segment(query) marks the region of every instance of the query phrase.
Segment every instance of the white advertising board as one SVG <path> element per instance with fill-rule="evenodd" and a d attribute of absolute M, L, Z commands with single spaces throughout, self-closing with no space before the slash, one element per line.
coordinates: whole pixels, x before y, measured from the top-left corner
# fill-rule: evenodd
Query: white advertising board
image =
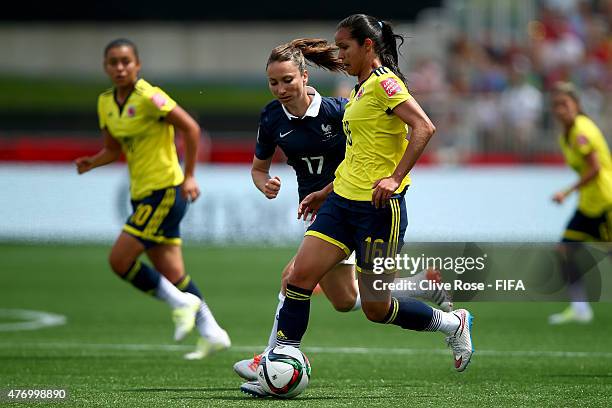
<path fill-rule="evenodd" d="M 563 168 L 522 167 L 518 168 L 480 168 L 424 167 L 413 171 L 413 185 L 406 194 L 409 224 L 405 241 L 557 241 L 575 207 L 575 198 L 561 207 L 554 205 L 550 199 L 554 192 L 569 185 L 575 178 L 571 172 Z M 78 177 L 72 165 L 55 165 L 3 164 L 0 168 L 0 237 L 3 241 L 84 242 L 111 242 L 119 232 L 130 211 L 129 204 L 127 170 L 124 165 L 111 165 Z M 302 238 L 303 226 L 296 218 L 298 196 L 294 172 L 284 164 L 273 167 L 271 174 L 280 176 L 283 183 L 281 192 L 276 200 L 267 200 L 252 184 L 249 166 L 200 166 L 197 175 L 202 191 L 200 199 L 191 205 L 181 227 L 185 242 L 201 242 L 225 244 L 295 244 Z"/>

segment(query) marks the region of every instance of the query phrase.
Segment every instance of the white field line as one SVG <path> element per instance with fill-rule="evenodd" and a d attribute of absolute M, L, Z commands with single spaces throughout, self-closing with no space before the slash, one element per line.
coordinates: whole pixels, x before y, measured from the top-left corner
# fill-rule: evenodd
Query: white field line
<path fill-rule="evenodd" d="M 0 332 L 31 330 L 35 330 L 47 327 L 62 325 L 66 324 L 67 320 L 65 316 L 52 313 L 39 311 L 18 309 L 0 309 L 0 319 L 7 318 L 17 320 L 17 322 L 4 323 L 0 323 Z"/>
<path fill-rule="evenodd" d="M 155 344 L 113 344 L 58 342 L 18 343 L 0 342 L 0 348 L 7 349 L 64 349 L 97 350 L 142 351 L 191 351 L 194 347 L 189 345 Z M 326 347 L 308 346 L 302 348 L 306 353 L 345 354 L 410 355 L 447 355 L 451 352 L 446 349 L 387 348 L 355 347 Z M 503 357 L 526 357 L 559 358 L 565 357 L 576 358 L 612 358 L 612 352 L 582 351 L 522 350 L 478 350 L 474 353 L 480 356 Z M 264 346 L 232 346 L 231 351 L 247 353 L 251 354 L 259 350 L 263 350 Z"/>

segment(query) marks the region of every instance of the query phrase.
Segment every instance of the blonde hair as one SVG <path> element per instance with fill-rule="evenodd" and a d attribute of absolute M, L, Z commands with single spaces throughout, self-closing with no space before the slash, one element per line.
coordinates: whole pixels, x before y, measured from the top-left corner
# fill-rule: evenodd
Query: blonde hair
<path fill-rule="evenodd" d="M 559 93 L 567 96 L 571 98 L 576 104 L 580 113 L 582 113 L 581 104 L 579 95 L 577 87 L 571 82 L 567 82 L 559 81 L 554 84 L 552 88 L 552 93 Z"/>

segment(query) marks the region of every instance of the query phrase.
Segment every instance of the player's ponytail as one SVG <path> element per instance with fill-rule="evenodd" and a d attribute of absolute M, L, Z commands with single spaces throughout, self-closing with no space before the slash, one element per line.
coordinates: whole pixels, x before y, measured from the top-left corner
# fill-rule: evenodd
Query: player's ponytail
<path fill-rule="evenodd" d="M 344 66 L 336 55 L 337 48 L 323 39 L 305 38 L 301 38 L 278 46 L 273 49 L 267 61 L 266 67 L 273 62 L 293 61 L 302 74 L 306 68 L 306 60 L 311 63 L 325 69 L 336 72 L 343 71 Z"/>
<path fill-rule="evenodd" d="M 382 42 L 382 46 L 379 54 L 382 64 L 390 69 L 405 83 L 406 81 L 405 77 L 399 68 L 398 49 L 404 42 L 403 36 L 394 33 L 392 26 L 388 23 L 380 20 Z M 400 41 L 399 46 L 397 43 L 398 39 Z"/>
<path fill-rule="evenodd" d="M 380 59 L 382 64 L 393 71 L 405 84 L 406 80 L 405 77 L 399 68 L 398 49 L 403 43 L 404 39 L 401 35 L 394 33 L 392 26 L 387 22 L 376 19 L 378 18 L 363 14 L 354 14 L 344 19 L 338 24 L 337 29 L 346 28 L 350 31 L 351 37 L 358 41 L 358 45 L 363 45 L 366 38 L 370 38 L 374 45 L 374 50 Z M 400 40 L 399 46 L 396 42 Z"/>
<path fill-rule="evenodd" d="M 337 48 L 335 45 L 329 44 L 327 40 L 321 39 L 304 38 L 302 39 L 295 39 L 289 43 L 291 46 L 299 49 L 306 60 L 324 69 L 335 72 L 340 72 L 344 70 L 344 64 L 336 57 Z"/>

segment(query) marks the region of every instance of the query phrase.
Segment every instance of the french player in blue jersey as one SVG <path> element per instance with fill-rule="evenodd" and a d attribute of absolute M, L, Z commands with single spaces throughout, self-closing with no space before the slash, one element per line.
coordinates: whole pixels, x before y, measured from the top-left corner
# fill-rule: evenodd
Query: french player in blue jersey
<path fill-rule="evenodd" d="M 254 185 L 269 199 L 276 198 L 281 188 L 281 179 L 276 176 L 272 177 L 269 172 L 275 150 L 278 146 L 288 158 L 287 162 L 296 172 L 300 202 L 311 193 L 319 191 L 333 181 L 335 171 L 344 158 L 346 139 L 342 129 L 342 121 L 346 98 L 321 96 L 313 87 L 308 86 L 308 72 L 306 68 L 306 61 L 328 70 L 338 72 L 343 71 L 343 66 L 336 57 L 336 48 L 323 39 L 297 39 L 272 49 L 266 67 L 269 89 L 276 99 L 265 106 L 261 113 L 255 153 L 251 172 Z M 354 255 L 340 262 L 320 283 L 321 288 L 336 310 L 346 312 L 360 309 L 360 300 L 354 274 Z M 260 355 L 237 362 L 234 366 L 235 373 L 248 380 L 255 380 Z M 279 302 L 268 344 L 269 348 L 276 346 L 276 325 L 278 313 L 285 299 L 285 280 L 292 270 L 294 259 L 290 259 L 283 271 Z M 310 224 L 305 219 L 305 228 Z"/>

